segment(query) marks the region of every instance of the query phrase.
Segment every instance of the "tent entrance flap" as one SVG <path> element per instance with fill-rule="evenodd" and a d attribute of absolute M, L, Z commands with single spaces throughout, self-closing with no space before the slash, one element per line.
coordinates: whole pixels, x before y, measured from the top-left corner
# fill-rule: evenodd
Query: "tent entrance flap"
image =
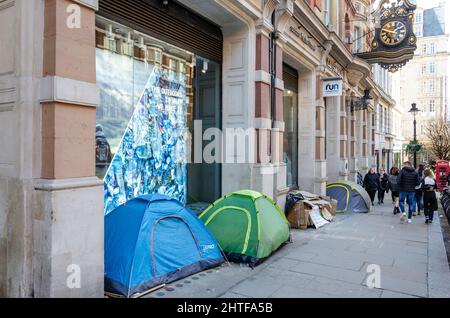
<path fill-rule="evenodd" d="M 215 228 L 216 226 L 220 227 L 224 219 L 228 219 L 233 220 L 236 226 L 228 228 L 224 228 L 219 232 L 220 234 L 215 233 L 217 239 L 217 235 L 227 237 L 234 238 L 234 247 L 228 246 L 221 246 L 222 249 L 227 248 L 232 248 L 235 253 L 240 253 L 244 254 L 247 253 L 248 249 L 252 226 L 252 218 L 250 212 L 246 209 L 240 207 L 234 206 L 226 206 L 214 211 L 204 224 L 208 227 Z M 242 233 L 245 233 L 245 238 L 242 239 Z M 242 248 L 235 248 L 240 245 L 238 244 L 242 245 Z M 246 227 L 246 232 L 241 230 Z M 243 242 L 243 244 L 237 243 L 235 242 Z"/>
<path fill-rule="evenodd" d="M 198 258 L 202 258 L 202 252 L 194 233 L 188 223 L 183 218 L 176 216 L 167 216 L 159 219 L 154 222 L 152 229 L 150 242 L 151 254 L 153 266 L 153 276 L 160 276 L 157 271 L 157 264 L 162 262 L 157 258 L 167 258 L 167 250 L 159 248 L 158 250 L 165 254 L 160 256 L 155 252 L 155 245 L 160 246 L 166 246 L 170 244 L 174 247 L 171 251 L 173 257 L 178 256 L 186 250 L 185 247 L 189 243 L 187 238 L 192 238 L 192 242 L 198 252 Z M 177 244 L 169 239 L 175 235 L 179 235 L 181 232 L 186 232 L 182 235 L 186 240 Z M 197 258 L 190 252 L 186 259 L 192 258 L 194 262 Z M 165 235 L 155 235 L 155 232 L 160 232 Z M 169 240 L 173 242 L 162 242 L 162 240 Z M 183 225 L 176 224 L 174 223 L 180 223 Z"/>
<path fill-rule="evenodd" d="M 346 195 L 345 200 L 338 200 L 338 208 L 337 212 L 342 213 L 348 210 L 350 198 L 350 191 L 346 186 L 338 184 L 334 185 L 330 185 L 328 188 L 330 189 L 335 188 L 341 188 L 345 190 Z M 342 203 L 340 202 L 345 202 L 345 207 L 342 207 L 341 209 Z"/>

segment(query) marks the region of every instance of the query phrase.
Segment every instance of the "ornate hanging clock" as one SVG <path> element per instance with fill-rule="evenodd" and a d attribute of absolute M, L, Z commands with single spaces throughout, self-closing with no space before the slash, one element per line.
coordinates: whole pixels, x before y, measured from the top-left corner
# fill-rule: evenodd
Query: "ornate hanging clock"
<path fill-rule="evenodd" d="M 383 43 L 384 44 L 388 46 L 395 46 L 400 44 L 405 40 L 407 31 L 407 28 L 405 24 L 399 21 L 392 21 L 383 25 L 381 29 L 380 35 L 380 39 Z"/>
<path fill-rule="evenodd" d="M 414 20 L 414 12 L 417 7 L 414 0 L 403 0 L 392 3 L 392 0 L 382 0 L 378 10 L 378 17 L 377 21 L 378 26 L 375 31 L 375 35 L 372 44 L 372 51 L 358 54 L 356 55 L 372 64 L 379 63 L 382 67 L 387 69 L 392 72 L 396 72 L 410 60 L 414 57 L 414 53 L 417 48 L 416 44 L 417 40 L 413 30 Z"/>

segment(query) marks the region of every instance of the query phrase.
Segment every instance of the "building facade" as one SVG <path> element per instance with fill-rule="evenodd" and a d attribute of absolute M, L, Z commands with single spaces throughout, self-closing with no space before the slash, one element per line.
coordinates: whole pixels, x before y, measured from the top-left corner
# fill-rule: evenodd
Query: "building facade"
<path fill-rule="evenodd" d="M 426 131 L 430 122 L 440 119 L 444 119 L 448 120 L 448 96 L 449 92 L 448 77 L 450 56 L 448 26 L 446 21 L 447 3 L 443 2 L 437 7 L 429 9 L 418 8 L 415 15 L 415 31 L 418 38 L 418 47 L 414 59 L 399 72 L 400 89 L 398 102 L 405 114 L 403 122 L 403 134 L 407 139 L 406 143 L 413 139 L 413 127 L 412 123 L 413 119 L 412 114 L 408 113 L 411 108 L 411 103 L 416 103 L 420 111 L 417 115 L 417 133 L 419 141 L 426 144 L 427 140 Z"/>
<path fill-rule="evenodd" d="M 0 75 L 0 122 L 5 132 L 0 138 L 3 151 L 0 155 L 0 296 L 21 297 L 103 297 L 103 216 L 116 206 L 139 194 L 157 192 L 169 195 L 193 206 L 211 203 L 222 195 L 245 188 L 260 191 L 273 198 L 283 208 L 288 190 L 297 188 L 324 195 L 327 182 L 342 179 L 355 180 L 377 162 L 388 167 L 393 159 L 392 111 L 394 104 L 385 79 L 376 78 L 375 74 L 385 74 L 352 54 L 369 49 L 371 41 L 371 1 L 336 0 L 332 1 L 294 0 L 135 1 L 131 4 L 115 0 L 5 0 L 0 2 L 0 26 L 12 32 L 1 32 Z M 81 288 L 71 288 L 67 283 L 70 274 L 81 276 Z M 360 109 L 353 106 L 369 93 L 372 98 Z"/>

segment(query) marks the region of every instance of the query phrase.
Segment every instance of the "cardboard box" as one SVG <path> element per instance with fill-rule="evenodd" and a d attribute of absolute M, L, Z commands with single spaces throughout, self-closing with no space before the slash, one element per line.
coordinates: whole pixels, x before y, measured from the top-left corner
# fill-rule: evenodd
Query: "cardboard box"
<path fill-rule="evenodd" d="M 337 212 L 338 201 L 334 199 L 332 199 L 331 202 L 331 207 L 332 207 L 330 211 L 330 213 L 334 216 L 336 216 Z"/>
<path fill-rule="evenodd" d="M 297 229 L 301 229 L 305 230 L 308 228 L 309 222 L 309 214 L 310 208 L 302 201 L 298 201 L 294 206 L 289 212 L 287 218 L 290 224 L 291 228 Z"/>

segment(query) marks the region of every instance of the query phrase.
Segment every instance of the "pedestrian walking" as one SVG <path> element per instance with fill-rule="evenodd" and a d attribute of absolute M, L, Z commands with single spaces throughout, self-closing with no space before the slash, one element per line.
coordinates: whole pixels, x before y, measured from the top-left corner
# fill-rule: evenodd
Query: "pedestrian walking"
<path fill-rule="evenodd" d="M 434 215 L 435 212 L 438 208 L 438 204 L 436 192 L 437 188 L 437 185 L 435 177 L 431 169 L 426 169 L 423 173 L 424 178 L 421 183 L 421 188 L 423 192 L 425 223 L 428 224 L 433 223 Z"/>
<path fill-rule="evenodd" d="M 381 168 L 378 174 L 378 175 L 380 179 L 380 188 L 378 192 L 378 203 L 380 204 L 384 204 L 384 200 L 389 178 L 384 168 Z"/>
<path fill-rule="evenodd" d="M 376 194 L 380 189 L 381 185 L 380 184 L 380 180 L 379 176 L 376 172 L 376 171 L 375 167 L 372 167 L 368 172 L 365 177 L 364 180 L 364 187 L 368 193 L 370 197 L 373 206 L 375 205 L 374 203 Z"/>
<path fill-rule="evenodd" d="M 402 215 L 400 219 L 401 221 L 405 221 L 406 217 L 408 219 L 408 223 L 412 223 L 412 218 L 416 208 L 415 196 L 416 188 L 420 183 L 420 178 L 418 173 L 412 166 L 411 162 L 408 161 L 403 164 L 403 167 L 399 174 L 397 183 L 399 187 L 400 193 L 399 204 Z M 405 200 L 407 201 L 408 207 L 408 215 L 406 214 L 405 205 Z"/>
<path fill-rule="evenodd" d="M 415 197 L 416 203 L 416 207 L 415 216 L 420 215 L 421 215 L 421 213 L 424 208 L 423 194 L 424 194 L 421 188 L 421 185 L 419 185 L 416 189 Z M 423 173 L 425 169 L 425 166 L 422 164 L 420 164 L 418 169 L 417 171 L 419 175 L 420 179 L 421 182 L 423 178 Z"/>
<path fill-rule="evenodd" d="M 394 168 L 391 168 L 388 180 L 387 188 L 386 190 L 387 192 L 391 191 L 392 199 L 394 206 L 394 212 L 393 210 L 394 215 L 396 215 L 400 213 L 399 202 L 399 198 L 400 194 L 399 187 L 397 181 L 399 173 L 399 169 L 396 167 L 392 167 Z"/>

